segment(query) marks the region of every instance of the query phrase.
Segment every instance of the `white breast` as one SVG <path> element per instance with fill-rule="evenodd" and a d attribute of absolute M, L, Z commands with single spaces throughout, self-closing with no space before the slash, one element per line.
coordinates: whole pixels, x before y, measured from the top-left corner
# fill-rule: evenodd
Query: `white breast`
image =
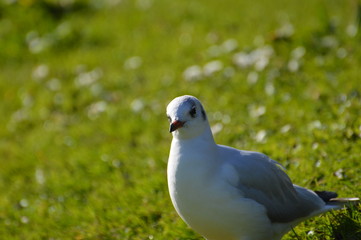
<path fill-rule="evenodd" d="M 253 236 L 259 235 L 261 239 L 270 239 L 271 228 L 271 224 L 266 216 L 264 207 L 252 200 L 243 198 L 238 189 L 233 188 L 228 182 L 230 180 L 222 177 L 222 166 L 217 163 L 218 152 L 217 151 L 207 156 L 214 156 L 207 159 L 197 155 L 200 151 L 179 151 L 179 149 L 172 149 L 168 164 L 168 181 L 169 189 L 172 201 L 178 213 L 186 223 L 209 240 L 235 240 L 245 232 L 252 233 L 252 227 L 254 230 Z M 179 154 L 182 152 L 193 153 L 186 156 Z M 262 229 L 254 225 L 263 225 Z"/>

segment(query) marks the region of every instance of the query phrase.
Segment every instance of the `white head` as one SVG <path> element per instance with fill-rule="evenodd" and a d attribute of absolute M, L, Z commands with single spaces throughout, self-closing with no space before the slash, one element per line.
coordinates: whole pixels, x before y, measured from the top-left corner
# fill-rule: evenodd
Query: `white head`
<path fill-rule="evenodd" d="M 198 99 L 194 97 L 189 95 L 184 95 L 186 96 L 181 96 L 174 99 L 168 104 L 167 109 L 167 116 L 170 122 L 170 132 L 172 132 L 173 136 L 178 138 L 187 139 L 196 137 L 203 133 L 209 126 L 206 114 L 202 105 Z"/>

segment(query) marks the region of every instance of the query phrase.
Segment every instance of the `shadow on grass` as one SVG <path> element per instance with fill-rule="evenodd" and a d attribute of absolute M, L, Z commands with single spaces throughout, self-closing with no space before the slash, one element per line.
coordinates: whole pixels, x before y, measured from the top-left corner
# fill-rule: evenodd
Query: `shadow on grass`
<path fill-rule="evenodd" d="M 357 205 L 348 207 L 347 209 L 343 211 L 333 212 L 330 218 L 331 222 L 330 227 L 330 232 L 332 233 L 333 239 L 338 240 L 361 240 L 361 204 Z"/>

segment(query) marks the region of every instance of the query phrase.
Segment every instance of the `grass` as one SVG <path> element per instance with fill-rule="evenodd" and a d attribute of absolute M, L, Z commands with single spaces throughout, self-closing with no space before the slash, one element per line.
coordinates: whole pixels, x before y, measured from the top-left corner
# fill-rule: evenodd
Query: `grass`
<path fill-rule="evenodd" d="M 337 191 L 340 196 L 360 196 L 361 103 L 360 70 L 360 3 L 356 1 L 308 1 L 296 2 L 279 0 L 269 1 L 213 1 L 117 0 L 97 1 L 20 0 L 0 2 L 0 125 L 0 162 L 0 237 L 6 239 L 202 239 L 181 221 L 171 205 L 166 186 L 166 164 L 171 139 L 165 114 L 165 107 L 174 97 L 184 94 L 196 95 L 204 104 L 212 126 L 218 131 L 215 136 L 217 142 L 243 149 L 264 152 L 283 164 L 294 183 L 313 189 Z M 356 206 L 350 210 L 329 213 L 302 223 L 283 239 L 359 239 L 361 219 L 360 208 Z M 252 53 L 256 60 L 245 65 L 237 56 L 244 56 L 243 60 L 250 61 Z M 192 77 L 185 73 L 190 66 L 195 66 Z M 208 70 L 204 75 L 204 65 Z"/>

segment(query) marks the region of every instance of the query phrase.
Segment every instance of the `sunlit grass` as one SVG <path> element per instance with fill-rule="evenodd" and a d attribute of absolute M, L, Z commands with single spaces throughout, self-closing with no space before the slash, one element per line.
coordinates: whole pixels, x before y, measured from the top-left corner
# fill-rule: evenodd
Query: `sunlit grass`
<path fill-rule="evenodd" d="M 196 95 L 204 104 L 218 143 L 244 149 L 264 152 L 283 164 L 294 183 L 313 189 L 337 191 L 341 197 L 360 196 L 361 107 L 359 15 L 355 1 L 343 2 L 307 1 L 295 3 L 288 1 L 156 1 L 152 0 L 62 1 L 50 1 L 4 1 L 0 3 L 0 115 L 0 157 L 0 235 L 2 239 L 202 239 L 180 220 L 170 203 L 166 181 L 166 165 L 171 138 L 165 115 L 165 107 L 174 97 L 184 94 Z M 286 239 L 333 239 L 351 239 L 359 233 L 361 219 L 359 210 L 356 206 L 353 210 L 329 213 L 301 224 L 288 234 Z"/>

